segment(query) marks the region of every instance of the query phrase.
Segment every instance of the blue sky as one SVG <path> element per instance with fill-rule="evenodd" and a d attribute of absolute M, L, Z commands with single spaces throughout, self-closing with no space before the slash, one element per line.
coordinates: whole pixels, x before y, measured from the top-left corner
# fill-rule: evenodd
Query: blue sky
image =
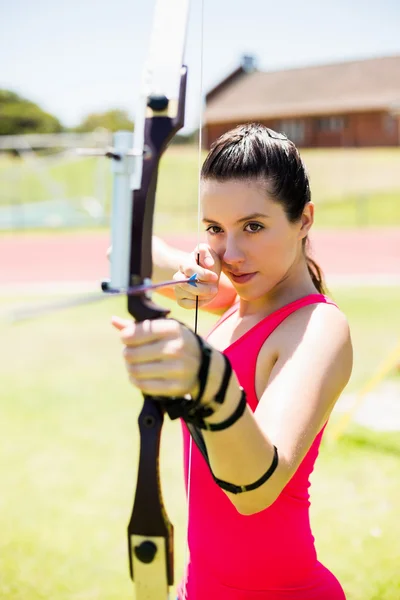
<path fill-rule="evenodd" d="M 63 3 L 47 0 L 0 0 L 0 87 L 11 89 L 37 102 L 45 109 L 58 116 L 65 125 L 74 126 L 88 113 L 116 107 L 127 109 L 132 116 L 142 65 L 146 54 L 154 0 L 67 0 Z M 197 123 L 200 100 L 199 80 L 201 51 L 203 55 L 204 90 L 206 91 L 238 65 L 242 53 L 255 54 L 261 69 L 265 70 L 394 54 L 400 54 L 400 0 L 303 0 L 205 0 L 204 40 L 202 44 L 200 32 L 200 0 L 192 0 L 186 59 L 190 74 L 188 100 L 187 123 L 193 127 Z"/>

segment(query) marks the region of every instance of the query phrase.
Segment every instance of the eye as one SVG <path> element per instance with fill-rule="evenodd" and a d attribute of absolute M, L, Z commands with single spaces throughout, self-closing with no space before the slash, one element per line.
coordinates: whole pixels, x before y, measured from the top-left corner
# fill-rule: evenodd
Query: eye
<path fill-rule="evenodd" d="M 246 225 L 245 230 L 246 231 L 250 233 L 256 233 L 264 229 L 264 227 L 260 224 L 255 222 L 251 222 Z"/>
<path fill-rule="evenodd" d="M 216 225 L 209 225 L 211 226 L 207 227 L 206 232 L 212 235 L 216 235 L 222 231 L 222 228 Z"/>

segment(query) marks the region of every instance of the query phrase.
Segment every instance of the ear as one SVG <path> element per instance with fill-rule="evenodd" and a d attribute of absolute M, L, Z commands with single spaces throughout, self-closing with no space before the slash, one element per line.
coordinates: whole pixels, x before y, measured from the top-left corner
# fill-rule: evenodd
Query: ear
<path fill-rule="evenodd" d="M 301 226 L 299 232 L 299 239 L 304 239 L 308 234 L 314 222 L 314 203 L 310 201 L 305 206 L 300 220 Z"/>

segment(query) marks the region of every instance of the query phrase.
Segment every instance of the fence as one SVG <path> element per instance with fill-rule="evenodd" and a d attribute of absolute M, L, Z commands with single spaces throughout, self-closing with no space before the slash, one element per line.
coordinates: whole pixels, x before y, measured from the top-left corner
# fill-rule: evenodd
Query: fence
<path fill-rule="evenodd" d="M 13 230 L 37 228 L 85 227 L 103 224 L 108 220 L 106 207 L 109 190 L 109 165 L 103 160 L 78 156 L 76 149 L 80 147 L 106 147 L 112 144 L 112 135 L 104 129 L 88 134 L 77 134 L 73 133 L 8 136 L 0 136 L 0 149 L 3 153 L 0 163 L 0 230 Z M 8 155 L 6 151 L 12 151 L 14 156 Z"/>
<path fill-rule="evenodd" d="M 0 151 L 0 230 L 13 230 L 37 228 L 90 227 L 106 224 L 109 218 L 112 183 L 110 164 L 103 158 L 78 157 L 75 147 L 103 147 L 111 144 L 111 134 L 101 131 L 94 134 L 64 134 L 36 136 L 0 136 L 0 149 L 18 152 L 18 157 Z M 377 149 L 348 149 L 304 150 L 302 154 L 310 174 L 312 197 L 316 205 L 316 225 L 322 227 L 352 227 L 400 225 L 400 149 Z M 188 145 L 183 148 L 177 146 L 170 149 L 162 163 L 157 201 L 158 223 L 169 230 L 196 227 L 197 203 L 197 148 Z"/>

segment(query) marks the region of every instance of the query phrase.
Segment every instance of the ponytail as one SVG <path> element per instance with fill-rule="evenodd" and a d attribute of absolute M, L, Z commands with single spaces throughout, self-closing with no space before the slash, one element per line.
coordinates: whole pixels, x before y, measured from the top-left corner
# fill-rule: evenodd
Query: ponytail
<path fill-rule="evenodd" d="M 308 271 L 314 285 L 318 291 L 318 293 L 326 295 L 328 292 L 325 281 L 322 269 L 320 267 L 309 255 L 307 251 L 310 249 L 310 243 L 307 237 L 304 244 L 304 252 Z"/>

